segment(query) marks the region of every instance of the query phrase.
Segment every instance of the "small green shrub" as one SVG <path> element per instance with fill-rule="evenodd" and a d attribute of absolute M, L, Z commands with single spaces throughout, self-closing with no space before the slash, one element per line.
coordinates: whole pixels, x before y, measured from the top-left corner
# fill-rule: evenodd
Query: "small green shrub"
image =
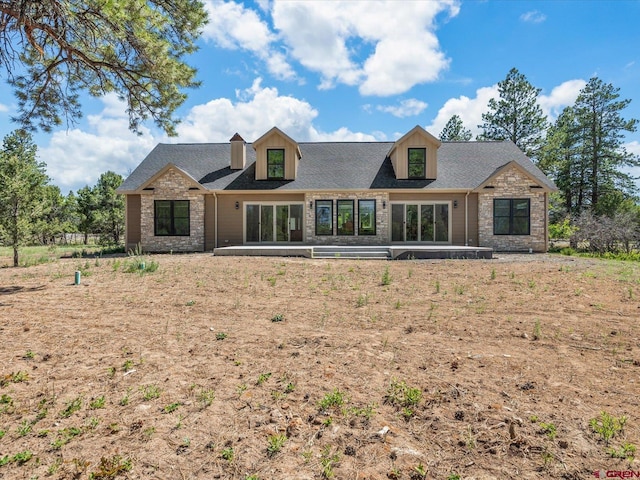
<path fill-rule="evenodd" d="M 391 277 L 389 272 L 389 268 L 388 265 L 385 269 L 385 270 L 382 277 L 381 284 L 384 286 L 390 285 L 391 283 Z"/>
<path fill-rule="evenodd" d="M 103 395 L 99 397 L 98 397 L 91 401 L 89 405 L 91 409 L 99 409 L 104 408 L 105 404 L 105 396 Z"/>
<path fill-rule="evenodd" d="M 337 389 L 334 389 L 333 392 L 328 393 L 320 400 L 319 404 L 320 410 L 326 410 L 330 408 L 340 408 L 349 400 L 346 394 Z"/>
<path fill-rule="evenodd" d="M 633 444 L 629 443 L 624 443 L 619 449 L 611 448 L 606 451 L 611 457 L 616 458 L 625 459 L 631 462 L 634 460 L 636 451 L 637 451 L 637 447 Z"/>
<path fill-rule="evenodd" d="M 280 313 L 276 313 L 271 319 L 272 322 L 282 322 L 284 319 L 284 315 Z"/>
<path fill-rule="evenodd" d="M 234 451 L 232 447 L 228 447 L 228 448 L 223 449 L 221 453 L 221 457 L 225 460 L 230 462 L 233 461 L 234 457 Z"/>
<path fill-rule="evenodd" d="M 146 401 L 158 398 L 160 397 L 161 392 L 160 388 L 156 385 L 147 385 L 140 388 L 143 394 L 143 399 Z"/>
<path fill-rule="evenodd" d="M 610 440 L 620 432 L 622 431 L 626 422 L 627 418 L 625 415 L 618 418 L 612 416 L 605 411 L 601 411 L 599 418 L 592 418 L 589 423 L 593 431 L 600 436 L 607 446 L 609 444 Z"/>
<path fill-rule="evenodd" d="M 82 398 L 83 397 L 79 396 L 67 403 L 65 407 L 59 414 L 61 418 L 67 418 L 71 416 L 75 412 L 81 409 L 82 405 Z"/>
<path fill-rule="evenodd" d="M 162 411 L 162 412 L 166 414 L 171 413 L 177 410 L 181 405 L 181 403 L 177 402 L 175 402 L 165 406 Z"/>
<path fill-rule="evenodd" d="M 282 434 L 278 434 L 276 435 L 272 435 L 268 438 L 267 455 L 271 457 L 278 453 L 282 448 L 287 439 L 286 435 Z"/>

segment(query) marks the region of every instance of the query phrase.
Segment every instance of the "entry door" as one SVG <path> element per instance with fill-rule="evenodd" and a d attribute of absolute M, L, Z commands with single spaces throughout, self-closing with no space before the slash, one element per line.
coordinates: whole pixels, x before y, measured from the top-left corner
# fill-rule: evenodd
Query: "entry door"
<path fill-rule="evenodd" d="M 391 208 L 392 224 L 392 236 L 391 240 L 394 242 L 449 242 L 449 205 L 445 203 L 441 204 L 430 204 L 392 204 Z"/>
<path fill-rule="evenodd" d="M 262 243 L 275 243 L 298 242 L 302 242 L 302 228 L 303 206 L 299 204 L 246 204 L 245 227 L 246 242 L 251 243 L 257 242 Z"/>

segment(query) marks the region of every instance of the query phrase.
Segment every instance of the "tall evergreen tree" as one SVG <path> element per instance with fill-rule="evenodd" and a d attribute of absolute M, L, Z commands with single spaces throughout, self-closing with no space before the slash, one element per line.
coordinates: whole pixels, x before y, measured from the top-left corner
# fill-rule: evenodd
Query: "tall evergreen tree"
<path fill-rule="evenodd" d="M 14 266 L 19 266 L 19 250 L 30 240 L 36 229 L 37 221 L 42 209 L 42 202 L 44 189 L 49 179 L 45 172 L 45 165 L 36 158 L 37 148 L 29 134 L 22 131 L 15 131 L 4 138 L 3 147 L 0 153 L 0 241 L 6 245 L 13 247 L 13 260 Z"/>
<path fill-rule="evenodd" d="M 76 204 L 75 214 L 77 221 L 77 225 L 79 232 L 83 234 L 83 242 L 86 246 L 88 242 L 88 236 L 96 230 L 96 218 L 97 200 L 94 192 L 88 185 L 78 190 L 76 197 L 75 196 Z"/>
<path fill-rule="evenodd" d="M 638 119 L 625 120 L 620 113 L 630 104 L 630 99 L 620 100 L 619 88 L 615 88 L 612 84 L 607 84 L 597 77 L 592 77 L 579 94 L 574 106 L 579 138 L 579 146 L 583 165 L 586 170 L 588 187 L 590 196 L 589 203 L 593 212 L 597 214 L 612 214 L 612 202 L 607 197 L 618 197 L 619 193 L 632 194 L 636 191 L 632 176 L 622 171 L 624 167 L 640 166 L 640 158 L 626 151 L 623 143 L 625 133 L 636 132 Z"/>
<path fill-rule="evenodd" d="M 125 209 L 124 196 L 116 193 L 116 189 L 122 184 L 123 180 L 122 176 L 111 171 L 107 171 L 101 175 L 96 185 L 93 189 L 96 201 L 96 215 L 97 229 L 102 236 L 102 240 L 118 244 L 120 240 L 120 236 L 124 228 L 124 213 Z"/>
<path fill-rule="evenodd" d="M 137 131 L 142 121 L 149 117 L 169 134 L 175 134 L 174 112 L 186 99 L 183 89 L 200 85 L 195 79 L 196 70 L 185 63 L 185 57 L 197 49 L 196 42 L 208 17 L 203 2 L 199 0 L 96 1 L 90 0 L 0 0 L 0 80 L 3 76 L 14 88 L 18 106 L 18 120 L 26 130 L 38 127 L 48 130 L 65 120 L 72 121 L 80 116 L 79 92 L 84 91 L 95 97 L 114 92 L 127 103 L 130 128 Z"/>
<path fill-rule="evenodd" d="M 444 142 L 447 141 L 468 141 L 472 139 L 472 134 L 470 130 L 465 128 L 461 118 L 457 115 L 453 115 L 449 120 L 443 129 L 439 136 L 440 140 Z"/>
<path fill-rule="evenodd" d="M 499 99 L 491 98 L 488 104 L 489 112 L 482 114 L 482 119 L 484 123 L 477 126 L 483 130 L 478 138 L 484 140 L 511 140 L 531 158 L 536 158 L 547 126 L 547 121 L 538 102 L 538 96 L 541 90 L 532 86 L 523 74 L 519 73 L 516 68 L 512 68 L 505 79 L 498 83 Z"/>

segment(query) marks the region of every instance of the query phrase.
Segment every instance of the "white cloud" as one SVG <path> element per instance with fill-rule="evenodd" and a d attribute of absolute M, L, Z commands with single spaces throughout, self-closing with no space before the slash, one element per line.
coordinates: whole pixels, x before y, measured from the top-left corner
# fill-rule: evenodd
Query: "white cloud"
<path fill-rule="evenodd" d="M 477 90 L 475 98 L 471 98 L 463 96 L 447 100 L 430 125 L 425 128 L 432 134 L 438 136 L 450 118 L 454 115 L 458 115 L 461 119 L 465 127 L 471 131 L 474 137 L 482 131 L 478 127 L 482 122 L 482 113 L 486 113 L 488 103 L 491 98 L 498 98 L 499 94 L 497 84 L 490 87 L 483 87 Z"/>
<path fill-rule="evenodd" d="M 104 108 L 99 114 L 87 116 L 88 125 L 87 131 L 76 129 L 54 132 L 46 146 L 39 148 L 39 158 L 47 164 L 47 171 L 54 184 L 60 187 L 64 193 L 69 190 L 76 190 L 86 185 L 94 185 L 101 174 L 110 170 L 125 176 L 140 162 L 159 140 L 154 137 L 148 129 L 142 127 L 142 135 L 139 136 L 129 131 L 125 104 L 119 101 L 114 93 L 103 97 Z"/>
<path fill-rule="evenodd" d="M 418 84 L 436 80 L 441 72 L 448 67 L 449 61 L 441 50 L 435 32 L 435 18 L 439 13 L 448 12 L 451 17 L 457 15 L 459 8 L 457 0 L 442 0 L 426 2 L 409 2 L 383 1 L 374 3 L 345 1 L 319 2 L 296 1 L 274 2 L 272 13 L 274 24 L 290 50 L 290 55 L 308 69 L 321 73 L 320 89 L 332 88 L 336 83 L 359 86 L 360 92 L 365 95 L 390 95 L 403 93 Z"/>
<path fill-rule="evenodd" d="M 9 111 L 9 107 L 8 106 L 1 103 L 0 104 L 0 112 L 7 112 Z"/>
<path fill-rule="evenodd" d="M 529 11 L 521 15 L 520 18 L 523 21 L 529 23 L 542 23 L 547 19 L 546 15 L 539 11 L 533 10 L 534 11 Z"/>
<path fill-rule="evenodd" d="M 549 95 L 539 95 L 539 102 L 544 113 L 548 116 L 550 121 L 554 121 L 565 106 L 573 105 L 581 89 L 586 85 L 586 81 L 579 79 L 566 81 L 553 88 Z"/>
<path fill-rule="evenodd" d="M 399 105 L 391 106 L 377 106 L 377 110 L 388 113 L 399 118 L 404 118 L 418 115 L 424 111 L 428 106 L 428 104 L 417 99 L 410 99 L 402 100 Z"/>
<path fill-rule="evenodd" d="M 205 5 L 209 18 L 209 22 L 203 30 L 203 37 L 220 47 L 233 50 L 240 49 L 248 50 L 265 62 L 270 73 L 280 79 L 296 79 L 296 74 L 286 60 L 284 54 L 276 49 L 273 44 L 276 38 L 267 25 L 254 10 L 248 9 L 242 5 L 232 1 L 212 0 L 206 0 Z"/>

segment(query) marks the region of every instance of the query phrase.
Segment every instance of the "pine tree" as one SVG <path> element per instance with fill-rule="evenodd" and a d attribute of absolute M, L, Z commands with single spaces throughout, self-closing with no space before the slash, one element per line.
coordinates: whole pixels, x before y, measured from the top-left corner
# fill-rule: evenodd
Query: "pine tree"
<path fill-rule="evenodd" d="M 439 137 L 441 141 L 468 141 L 472 139 L 472 134 L 470 130 L 465 128 L 461 118 L 457 115 L 453 115 L 449 120 L 441 132 Z"/>
<path fill-rule="evenodd" d="M 16 131 L 4 137 L 3 148 L 0 152 L 0 242 L 13 248 L 13 263 L 16 268 L 19 264 L 19 249 L 27 243 L 36 232 L 37 221 L 41 212 L 45 186 L 49 180 L 45 172 L 45 165 L 36 158 L 37 148 L 29 134 L 22 131 Z"/>
<path fill-rule="evenodd" d="M 541 90 L 532 86 L 523 74 L 519 73 L 517 69 L 512 68 L 505 79 L 498 83 L 499 99 L 491 98 L 488 104 L 489 112 L 482 114 L 483 124 L 477 126 L 483 130 L 478 138 L 484 140 L 511 140 L 531 158 L 535 158 L 541 145 L 542 139 L 547 126 L 547 121 L 538 102 L 538 96 Z"/>

